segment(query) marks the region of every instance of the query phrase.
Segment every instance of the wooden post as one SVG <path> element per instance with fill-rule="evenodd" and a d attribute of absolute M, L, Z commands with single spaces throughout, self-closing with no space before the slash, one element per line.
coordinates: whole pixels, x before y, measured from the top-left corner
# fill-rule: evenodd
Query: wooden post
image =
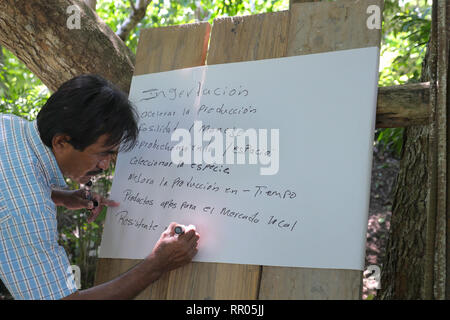
<path fill-rule="evenodd" d="M 378 5 L 382 10 L 383 0 L 352 0 L 336 2 L 293 4 L 290 11 L 241 17 L 221 18 L 214 21 L 207 60 L 207 64 L 214 64 L 256 60 L 340 50 L 352 49 L 380 45 L 381 30 L 369 30 L 366 23 L 367 17 L 366 9 L 370 5 Z M 274 267 L 215 263 L 192 263 L 166 275 L 140 294 L 138 298 L 147 299 L 155 298 L 160 299 L 361 299 L 362 272 L 357 270 L 346 270 Z M 206 54 L 205 40 L 209 29 L 207 24 L 191 25 L 153 29 L 142 32 L 137 54 L 135 75 L 201 65 Z M 96 284 L 101 283 L 126 271 L 139 261 L 133 260 L 109 259 L 100 259 L 97 271 Z"/>
<path fill-rule="evenodd" d="M 448 279 L 450 279 L 450 218 L 448 200 L 448 189 L 450 181 L 448 175 L 448 153 L 449 147 L 448 134 L 449 130 L 448 123 L 448 95 L 450 28 L 450 2 L 443 0 L 434 0 L 433 5 L 433 18 L 431 42 L 431 102 L 429 148 L 428 156 L 430 165 L 428 179 L 428 201 L 425 258 L 425 265 L 423 297 L 427 299 L 448 299 L 450 295 L 450 285 Z"/>

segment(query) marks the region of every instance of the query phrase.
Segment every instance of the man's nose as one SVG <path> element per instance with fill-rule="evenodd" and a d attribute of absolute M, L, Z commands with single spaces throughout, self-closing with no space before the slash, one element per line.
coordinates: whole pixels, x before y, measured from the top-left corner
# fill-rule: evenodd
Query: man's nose
<path fill-rule="evenodd" d="M 110 158 L 106 159 L 101 160 L 98 164 L 98 168 L 99 168 L 105 171 L 106 170 L 109 168 L 110 162 Z"/>

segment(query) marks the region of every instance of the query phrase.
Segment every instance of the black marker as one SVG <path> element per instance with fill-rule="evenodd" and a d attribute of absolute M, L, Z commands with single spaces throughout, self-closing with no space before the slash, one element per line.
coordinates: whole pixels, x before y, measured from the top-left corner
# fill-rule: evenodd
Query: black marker
<path fill-rule="evenodd" d="M 176 226 L 174 229 L 175 234 L 176 234 L 180 235 L 184 233 L 184 230 L 182 226 Z"/>
<path fill-rule="evenodd" d="M 98 202 L 97 200 L 93 200 L 92 197 L 90 190 L 90 188 L 92 185 L 93 184 L 91 180 L 85 184 L 86 199 L 92 201 L 94 206 L 94 207 L 98 207 Z"/>

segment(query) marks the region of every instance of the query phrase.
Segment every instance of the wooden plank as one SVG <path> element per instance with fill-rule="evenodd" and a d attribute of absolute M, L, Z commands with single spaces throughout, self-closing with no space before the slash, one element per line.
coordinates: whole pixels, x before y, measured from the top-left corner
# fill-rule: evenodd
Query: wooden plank
<path fill-rule="evenodd" d="M 382 0 L 347 1 L 292 4 L 290 11 L 289 34 L 288 41 L 287 56 L 309 54 L 374 46 L 379 46 L 381 38 L 380 30 L 369 30 L 366 23 L 367 17 L 366 11 L 369 5 L 378 5 L 380 9 L 384 6 Z M 259 297 L 261 299 L 360 299 L 362 287 L 362 271 L 352 270 L 270 267 L 263 267 Z M 332 243 L 329 248 L 332 250 Z"/>
<path fill-rule="evenodd" d="M 437 53 L 436 74 L 432 79 L 436 79 L 436 105 L 435 110 L 437 131 L 437 168 L 437 201 L 435 222 L 434 257 L 434 284 L 433 297 L 438 300 L 444 300 L 449 298 L 450 286 L 448 276 L 450 272 L 450 268 L 448 264 L 450 251 L 450 247 L 448 231 L 450 230 L 450 216 L 448 202 L 449 197 L 448 190 L 449 176 L 448 172 L 449 132 L 448 122 L 449 102 L 449 72 L 450 56 L 449 52 L 450 44 L 450 3 L 447 1 L 433 1 L 438 3 L 435 8 L 436 12 Z"/>
<path fill-rule="evenodd" d="M 410 84 L 386 87 L 379 87 L 378 94 L 376 124 L 377 128 L 383 128 L 404 127 L 414 125 L 425 125 L 429 123 L 430 115 L 430 82 Z"/>
<path fill-rule="evenodd" d="M 379 47 L 381 39 L 381 30 L 367 28 L 367 20 L 369 16 L 366 12 L 369 5 L 378 5 L 382 11 L 383 5 L 383 0 L 341 0 L 335 2 L 303 3 L 297 4 L 293 4 L 290 9 L 291 13 L 291 19 L 289 28 L 288 49 L 287 56 L 317 53 L 360 48 L 375 46 Z"/>
<path fill-rule="evenodd" d="M 209 37 L 210 27 L 209 23 L 195 23 L 187 25 L 142 30 L 141 33 L 137 51 L 134 75 L 166 71 L 176 69 L 185 68 L 203 65 L 205 62 Z M 108 281 L 127 271 L 140 262 L 140 260 L 116 259 L 99 259 L 97 265 L 95 285 Z M 141 293 L 136 299 L 163 299 L 167 298 L 168 286 L 170 274 L 166 274 L 160 279 Z"/>
<path fill-rule="evenodd" d="M 448 107 L 449 73 L 450 24 L 450 5 L 448 1 L 436 0 L 433 3 L 432 28 L 429 65 L 431 66 L 430 78 L 431 88 L 431 95 L 430 130 L 428 138 L 428 195 L 427 220 L 426 233 L 424 278 L 422 294 L 425 299 L 434 299 L 443 300 L 449 297 L 450 287 L 448 278 L 450 271 L 448 263 L 450 254 L 449 234 L 448 236 L 450 222 L 448 201 L 449 197 L 448 190 L 450 183 L 448 177 L 448 150 L 449 146 Z"/>
<path fill-rule="evenodd" d="M 287 29 L 289 13 L 285 11 L 275 13 L 238 17 L 215 19 L 212 30 L 209 50 L 207 60 L 207 65 L 281 57 L 285 55 L 287 42 Z M 261 266 L 232 264 L 194 263 L 172 273 L 168 296 L 169 299 L 257 299 L 258 293 Z"/>
<path fill-rule="evenodd" d="M 361 295 L 362 280 L 360 271 L 331 269 L 297 268 L 275 267 L 263 267 L 259 299 L 275 300 L 284 299 L 326 300 L 335 299 L 358 299 Z"/>
<path fill-rule="evenodd" d="M 140 75 L 150 73 L 160 72 L 192 67 L 203 65 L 205 62 L 209 38 L 210 27 L 209 23 L 204 22 L 202 23 L 194 23 L 177 26 L 146 29 L 141 31 L 136 57 L 136 63 L 134 75 Z"/>
<path fill-rule="evenodd" d="M 223 299 L 232 300 L 237 300 L 248 299 L 252 300 L 257 298 L 257 290 L 259 282 L 260 272 L 260 266 L 216 263 L 204 263 L 194 262 L 186 266 L 173 271 L 170 275 L 169 285 L 167 299 L 176 299 L 180 300 L 184 299 L 195 300 L 219 300 Z"/>
<path fill-rule="evenodd" d="M 437 250 L 436 256 L 437 264 L 435 277 L 438 284 L 434 294 L 437 299 L 450 299 L 450 213 L 448 201 L 446 205 L 446 210 L 442 210 L 438 215 L 437 222 L 439 230 L 437 230 L 438 235 L 436 244 Z M 445 108 L 448 114 L 448 109 L 450 101 L 450 97 L 449 93 L 450 89 L 450 51 L 450 3 L 446 0 L 444 8 L 441 0 L 439 11 L 439 41 L 440 45 L 438 64 L 437 63 L 440 87 L 438 91 L 438 102 L 441 106 L 441 108 Z M 445 151 L 447 155 L 449 148 L 449 137 L 448 117 L 445 125 L 447 132 L 446 140 L 447 144 Z M 448 170 L 445 180 L 447 184 L 446 189 L 447 202 L 448 200 L 448 190 L 450 190 L 450 182 Z M 446 157 L 446 168 L 449 166 L 448 157 Z"/>
<path fill-rule="evenodd" d="M 289 14 L 288 10 L 283 12 L 270 13 L 241 17 L 221 18 L 215 19 L 212 30 L 210 47 L 207 60 L 207 65 L 257 60 L 283 57 L 286 56 Z"/>
<path fill-rule="evenodd" d="M 99 284 L 104 283 L 112 279 L 119 274 L 115 274 L 115 270 L 116 270 L 120 269 L 120 265 L 122 261 L 122 259 L 99 258 L 97 262 L 95 281 L 94 285 L 98 285 Z"/>

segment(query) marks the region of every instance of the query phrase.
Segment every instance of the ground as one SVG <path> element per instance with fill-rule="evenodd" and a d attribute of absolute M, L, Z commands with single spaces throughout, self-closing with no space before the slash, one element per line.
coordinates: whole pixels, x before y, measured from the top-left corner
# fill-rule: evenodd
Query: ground
<path fill-rule="evenodd" d="M 377 267 L 381 270 L 383 258 L 385 254 L 384 250 L 387 242 L 388 232 L 390 223 L 392 200 L 392 190 L 397 174 L 399 167 L 399 161 L 395 157 L 376 148 L 374 148 L 371 188 L 371 192 L 367 234 L 365 268 L 367 270 L 369 266 L 377 266 L 372 269 L 376 272 L 370 278 L 376 278 Z M 373 299 L 376 295 L 376 288 L 377 283 L 375 279 L 364 278 L 363 281 L 363 299 Z M 0 281 L 0 300 L 11 298 L 6 289 Z"/>
<path fill-rule="evenodd" d="M 392 191 L 399 168 L 399 160 L 391 154 L 386 153 L 374 147 L 372 172 L 371 191 L 369 214 L 366 246 L 365 267 L 366 271 L 372 264 L 372 279 L 363 278 L 363 299 L 373 299 L 376 295 L 376 286 L 380 284 L 376 280 L 382 267 L 382 262 L 384 258 L 390 224 L 392 201 Z M 370 272 L 365 272 L 366 277 L 370 276 Z"/>

